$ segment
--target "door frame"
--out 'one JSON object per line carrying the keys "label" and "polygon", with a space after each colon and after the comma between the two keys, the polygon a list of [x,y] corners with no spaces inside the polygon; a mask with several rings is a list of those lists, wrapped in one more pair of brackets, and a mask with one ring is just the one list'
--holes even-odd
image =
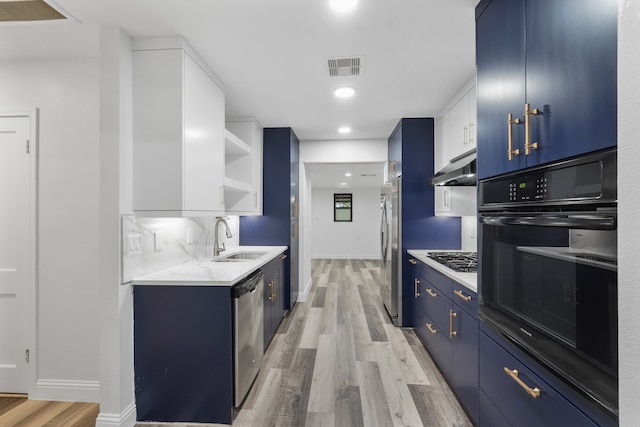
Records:
{"label": "door frame", "polygon": [[37,349],[38,337],[37,323],[38,317],[38,282],[39,278],[38,271],[38,190],[39,142],[39,109],[35,107],[29,110],[25,109],[17,110],[0,110],[0,118],[10,118],[25,117],[29,119],[30,134],[29,147],[30,154],[29,175],[29,189],[30,193],[29,200],[29,266],[28,303],[27,324],[28,337],[27,341],[29,348],[28,379],[28,396],[35,397],[36,389],[38,353]]}

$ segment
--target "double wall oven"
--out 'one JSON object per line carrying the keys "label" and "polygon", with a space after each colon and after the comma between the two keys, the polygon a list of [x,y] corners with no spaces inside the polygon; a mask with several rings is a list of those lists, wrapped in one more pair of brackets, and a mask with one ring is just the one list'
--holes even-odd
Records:
{"label": "double wall oven", "polygon": [[593,399],[611,415],[617,416],[618,406],[617,232],[617,162],[614,149],[479,182],[479,204],[480,240],[479,277],[481,285],[480,317],[485,324],[517,345],[577,390]]}

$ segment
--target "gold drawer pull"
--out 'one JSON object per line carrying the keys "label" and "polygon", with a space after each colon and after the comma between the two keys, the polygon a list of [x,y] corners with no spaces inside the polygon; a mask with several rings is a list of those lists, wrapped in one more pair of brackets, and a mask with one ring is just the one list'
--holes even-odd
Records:
{"label": "gold drawer pull", "polygon": [[520,375],[516,369],[511,370],[504,366],[504,372],[523,388],[528,394],[534,398],[538,398],[541,394],[540,390],[536,387],[535,388],[531,388],[520,379],[518,375]]}
{"label": "gold drawer pull", "polygon": [[457,313],[452,310],[450,310],[450,335],[450,339],[451,339],[455,336],[457,336],[457,332],[453,330],[453,318],[456,317],[457,317]]}
{"label": "gold drawer pull", "polygon": [[274,297],[273,289],[273,285],[275,284],[274,280],[271,280],[267,285],[269,288],[269,294],[268,299],[269,301],[273,301]]}
{"label": "gold drawer pull", "polygon": [[513,119],[513,115],[509,112],[507,121],[508,127],[508,160],[511,161],[514,156],[518,156],[520,153],[520,149],[513,149],[513,124],[517,125],[521,123],[519,118]]}
{"label": "gold drawer pull", "polygon": [[525,115],[525,143],[524,147],[526,156],[530,155],[531,151],[539,148],[539,144],[536,142],[531,143],[531,121],[530,116],[534,116],[540,114],[540,112],[538,108],[531,109],[530,105],[528,102],[525,106],[524,117]]}
{"label": "gold drawer pull", "polygon": [[286,259],[288,255],[284,254],[285,255],[281,255],[280,258],[282,260]]}
{"label": "gold drawer pull", "polygon": [[414,265],[418,264],[416,263],[418,262],[414,259],[409,259],[408,262]]}
{"label": "gold drawer pull", "polygon": [[465,301],[469,302],[470,300],[471,302],[472,298],[471,296],[464,295],[462,291],[458,290],[456,290],[455,289],[454,294],[458,296]]}
{"label": "gold drawer pull", "polygon": [[428,329],[432,334],[436,334],[437,332],[437,330],[433,328],[432,324],[428,323],[427,322],[426,326]]}
{"label": "gold drawer pull", "polygon": [[437,297],[437,294],[436,293],[431,290],[433,289],[426,289],[426,292],[432,297]]}
{"label": "gold drawer pull", "polygon": [[419,291],[420,281],[418,278],[414,278],[414,298],[419,298],[421,295]]}

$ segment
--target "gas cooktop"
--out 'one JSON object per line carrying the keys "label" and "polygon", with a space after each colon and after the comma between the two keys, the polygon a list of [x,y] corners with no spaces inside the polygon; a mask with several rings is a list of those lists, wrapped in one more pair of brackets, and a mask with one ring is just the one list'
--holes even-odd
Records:
{"label": "gas cooktop", "polygon": [[471,273],[477,272],[477,252],[429,252],[428,257],[442,264],[456,272]]}

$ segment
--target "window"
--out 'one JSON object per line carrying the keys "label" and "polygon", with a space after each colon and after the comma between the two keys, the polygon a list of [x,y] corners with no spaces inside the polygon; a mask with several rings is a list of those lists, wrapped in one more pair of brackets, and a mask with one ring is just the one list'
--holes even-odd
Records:
{"label": "window", "polygon": [[334,222],[352,222],[352,194],[334,194]]}

